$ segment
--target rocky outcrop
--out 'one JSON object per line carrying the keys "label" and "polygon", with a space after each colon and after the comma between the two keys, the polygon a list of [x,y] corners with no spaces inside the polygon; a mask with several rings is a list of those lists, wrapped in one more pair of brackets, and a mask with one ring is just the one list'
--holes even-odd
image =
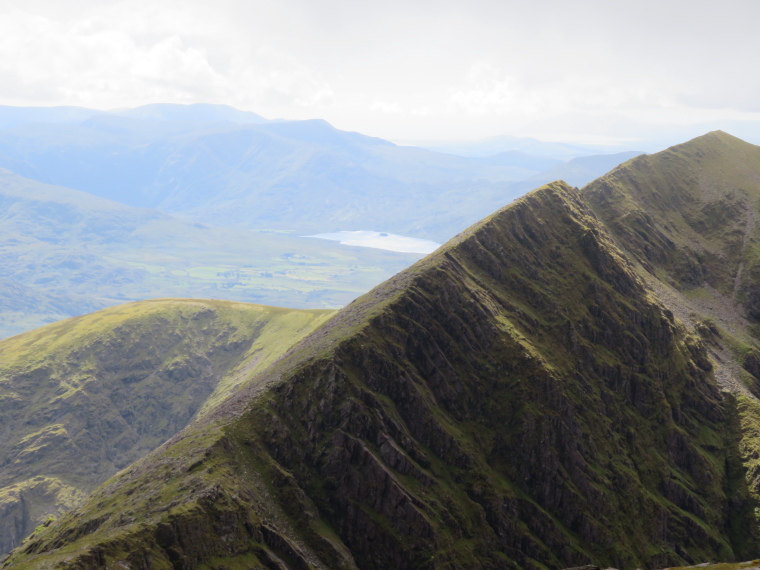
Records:
{"label": "rocky outcrop", "polygon": [[46,527],[55,519],[81,501],[84,497],[84,493],[55,479],[39,476],[0,489],[0,532],[0,552],[7,552],[19,544],[39,525]]}
{"label": "rocky outcrop", "polygon": [[[317,361],[276,387],[262,437],[271,456],[288,471],[336,530],[362,568],[441,566],[498,567],[500,563],[527,566],[534,560],[557,567],[583,563],[591,550],[607,563],[621,566],[639,563],[676,564],[735,548],[725,530],[731,505],[745,510],[747,498],[740,490],[728,497],[723,491],[730,474],[715,465],[727,462],[727,448],[713,449],[702,435],[730,444],[730,408],[711,381],[705,348],[676,324],[671,314],[647,298],[645,287],[573,189],[550,185],[488,221],[407,278],[403,293],[360,331],[340,343],[329,362]],[[421,560],[435,552],[435,563]]]}

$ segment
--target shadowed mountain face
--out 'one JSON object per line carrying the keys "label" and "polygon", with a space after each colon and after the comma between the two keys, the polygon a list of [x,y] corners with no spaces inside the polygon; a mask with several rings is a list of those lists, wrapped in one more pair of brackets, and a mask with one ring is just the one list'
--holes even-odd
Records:
{"label": "shadowed mountain face", "polygon": [[716,132],[650,157],[635,159],[628,168],[619,169],[589,185],[585,192],[586,199],[606,222],[612,232],[650,273],[661,269],[664,281],[679,289],[688,290],[711,288],[743,305],[748,315],[756,320],[760,315],[759,263],[760,231],[757,220],[760,202],[760,156],[756,147],[722,133]]}
{"label": "shadowed mountain face", "polygon": [[94,492],[82,506],[29,538],[6,562],[5,568],[53,568],[64,563],[75,568],[444,568],[565,567],[591,563],[629,568],[751,558],[758,551],[759,400],[760,362],[752,275],[757,234],[752,223],[760,194],[760,149],[718,132],[655,155],[634,159],[580,191],[558,181],[535,191],[465,231],[442,248],[352,303],[266,368],[246,377],[236,392],[162,446]]}

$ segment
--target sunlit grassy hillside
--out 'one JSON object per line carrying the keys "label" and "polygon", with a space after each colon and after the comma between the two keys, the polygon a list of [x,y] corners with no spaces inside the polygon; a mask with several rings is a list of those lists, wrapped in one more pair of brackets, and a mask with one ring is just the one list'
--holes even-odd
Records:
{"label": "sunlit grassy hillside", "polygon": [[121,305],[85,316],[69,319],[0,342],[0,415],[2,419],[0,449],[0,551],[7,551],[49,516],[57,516],[102,481],[166,441],[191,421],[235,391],[240,383],[278,358],[297,340],[331,317],[332,312],[295,310],[232,302],[165,299]]}

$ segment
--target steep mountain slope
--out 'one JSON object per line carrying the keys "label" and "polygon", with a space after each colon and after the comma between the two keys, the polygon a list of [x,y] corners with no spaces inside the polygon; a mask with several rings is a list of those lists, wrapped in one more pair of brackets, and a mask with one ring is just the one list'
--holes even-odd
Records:
{"label": "steep mountain slope", "polygon": [[[743,436],[739,445],[744,461],[749,492],[756,502],[760,496],[760,462],[758,458],[760,375],[760,342],[758,292],[760,232],[757,222],[760,211],[760,148],[722,132],[716,131],[649,157],[638,157],[584,188],[585,199],[642,269],[640,273],[683,323],[703,338],[712,362],[714,375],[722,388],[736,396],[739,424]],[[747,523],[749,528],[758,529],[760,518]]]}
{"label": "steep mountain slope", "polygon": [[720,379],[743,392],[748,388],[758,395],[757,380],[760,370],[754,363],[758,361],[756,324],[760,319],[758,278],[760,274],[760,228],[757,223],[760,201],[760,149],[722,132],[714,132],[650,157],[640,157],[584,188],[585,199],[646,272],[642,273],[686,322],[710,337],[709,349],[715,353]]}
{"label": "steep mountain slope", "polygon": [[710,287],[727,296],[735,296],[752,317],[760,317],[753,303],[758,291],[755,284],[759,275],[757,244],[760,240],[757,218],[760,201],[760,154],[757,147],[721,132],[714,132],[650,157],[640,157],[589,185],[585,190],[586,198],[616,236],[645,268],[659,270],[668,283],[680,289]]}
{"label": "steep mountain slope", "polygon": [[421,257],[417,254],[406,254],[362,248],[351,248],[323,241],[281,234],[214,228],[171,217],[156,210],[134,208],[82,192],[32,181],[6,171],[0,171],[0,338],[65,318],[131,300],[160,297],[191,296],[227,299],[297,307],[333,307],[343,305]]}
{"label": "steep mountain slope", "polygon": [[67,320],[0,342],[0,521],[0,552],[6,552],[50,516],[58,516],[105,479],[147,453],[238,388],[240,382],[284,353],[290,345],[332,316],[330,311],[302,311],[218,301],[161,300],[122,305],[83,317]]}

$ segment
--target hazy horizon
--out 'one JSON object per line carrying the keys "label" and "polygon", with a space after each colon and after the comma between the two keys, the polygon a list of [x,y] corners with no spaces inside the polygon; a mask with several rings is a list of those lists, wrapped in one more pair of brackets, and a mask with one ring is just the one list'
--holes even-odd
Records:
{"label": "hazy horizon", "polygon": [[544,140],[613,145],[663,136],[666,143],[719,127],[755,142],[760,138],[760,111],[757,106],[760,81],[743,63],[759,42],[752,28],[760,15],[760,6],[749,2],[639,2],[634,5],[586,0],[571,5],[552,0],[537,4],[480,0],[473,2],[392,2],[377,6],[334,0],[313,4],[300,0],[248,3],[237,0],[221,0],[217,3],[77,0],[63,5],[46,0],[18,1],[0,1],[0,44],[6,57],[0,63],[0,104],[30,106],[72,105],[98,109],[116,109],[154,103],[223,103],[270,118],[298,119],[323,118],[340,129],[360,132],[404,144],[438,141],[478,140],[503,134]]}

